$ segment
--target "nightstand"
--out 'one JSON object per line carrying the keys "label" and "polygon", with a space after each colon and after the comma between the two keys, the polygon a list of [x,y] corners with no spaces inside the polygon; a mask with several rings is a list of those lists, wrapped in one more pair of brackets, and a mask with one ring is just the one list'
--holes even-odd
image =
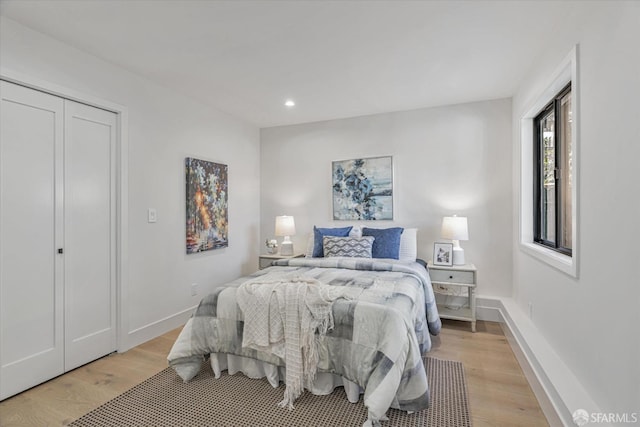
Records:
{"label": "nightstand", "polygon": [[285,259],[305,257],[303,253],[296,254],[287,256],[276,254],[261,254],[259,257],[259,269],[263,269],[269,267],[274,260]]}
{"label": "nightstand", "polygon": [[451,308],[443,304],[438,303],[437,307],[441,318],[467,321],[471,322],[472,333],[476,331],[476,309],[475,290],[477,282],[477,270],[475,265],[471,264],[448,266],[433,265],[432,261],[428,261],[428,267],[429,273],[433,287],[435,293],[439,294],[460,296],[456,290],[467,290],[468,307],[464,306],[459,308]]}

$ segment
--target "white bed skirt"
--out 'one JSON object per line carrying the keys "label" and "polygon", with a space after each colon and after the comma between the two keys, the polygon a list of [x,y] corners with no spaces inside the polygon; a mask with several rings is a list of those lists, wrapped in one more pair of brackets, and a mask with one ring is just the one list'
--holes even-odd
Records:
{"label": "white bed skirt", "polygon": [[[270,363],[246,357],[224,353],[210,353],[210,362],[215,378],[219,378],[222,371],[227,370],[230,375],[240,372],[252,379],[267,378],[268,381],[274,388],[278,388],[280,382],[285,382],[286,372],[284,367],[279,367]],[[315,395],[328,395],[337,387],[343,386],[350,403],[358,403],[360,395],[364,390],[356,384],[336,374],[318,372],[311,388],[305,388]]]}

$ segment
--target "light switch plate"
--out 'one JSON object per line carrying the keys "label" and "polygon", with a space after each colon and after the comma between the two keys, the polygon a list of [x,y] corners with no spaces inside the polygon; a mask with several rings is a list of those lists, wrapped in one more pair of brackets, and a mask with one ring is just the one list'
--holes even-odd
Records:
{"label": "light switch plate", "polygon": [[155,223],[157,220],[157,212],[155,208],[149,208],[148,211],[148,222],[151,223]]}

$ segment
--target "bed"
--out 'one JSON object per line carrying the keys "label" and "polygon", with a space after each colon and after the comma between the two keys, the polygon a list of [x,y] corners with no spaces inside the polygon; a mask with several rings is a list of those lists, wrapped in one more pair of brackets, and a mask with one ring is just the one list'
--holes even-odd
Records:
{"label": "bed", "polygon": [[[207,357],[216,378],[226,369],[231,374],[241,372],[252,378],[266,378],[275,388],[283,381],[289,386],[290,379],[285,368],[289,353],[267,351],[260,347],[246,347],[245,317],[241,305],[251,318],[253,311],[246,311],[245,293],[248,285],[260,290],[266,284],[277,284],[290,291],[295,283],[312,283],[340,293],[330,304],[331,326],[323,333],[316,333],[314,341],[317,371],[311,380],[305,381],[304,388],[315,394],[330,394],[335,387],[344,387],[348,400],[356,402],[362,397],[368,412],[367,425],[378,425],[390,407],[410,412],[426,409],[429,405],[429,389],[421,355],[431,349],[431,336],[439,333],[441,325],[430,280],[425,265],[415,260],[344,256],[334,256],[329,252],[321,257],[294,258],[275,261],[272,266],[228,283],[203,299],[179,335],[168,356],[169,364],[185,382],[196,376]],[[337,236],[338,239],[351,240],[350,236]]]}

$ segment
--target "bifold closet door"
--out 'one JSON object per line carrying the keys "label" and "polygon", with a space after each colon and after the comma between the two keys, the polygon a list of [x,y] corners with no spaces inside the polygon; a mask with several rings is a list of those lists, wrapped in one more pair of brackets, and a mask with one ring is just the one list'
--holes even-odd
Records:
{"label": "bifold closet door", "polygon": [[63,118],[64,100],[0,80],[0,320],[0,398],[5,398],[64,372],[63,297],[63,255],[56,253],[63,242],[63,210],[61,199],[63,184],[63,170],[55,165],[63,163]]}
{"label": "bifold closet door", "polygon": [[115,166],[116,146],[116,115],[111,112],[66,100],[65,111],[64,213],[65,329],[65,370],[70,370],[116,350],[116,280],[115,276],[116,244],[115,238],[116,198]]}
{"label": "bifold closet door", "polygon": [[116,350],[116,163],[116,127],[117,116],[113,113],[6,82],[1,80],[0,127],[0,400]]}

